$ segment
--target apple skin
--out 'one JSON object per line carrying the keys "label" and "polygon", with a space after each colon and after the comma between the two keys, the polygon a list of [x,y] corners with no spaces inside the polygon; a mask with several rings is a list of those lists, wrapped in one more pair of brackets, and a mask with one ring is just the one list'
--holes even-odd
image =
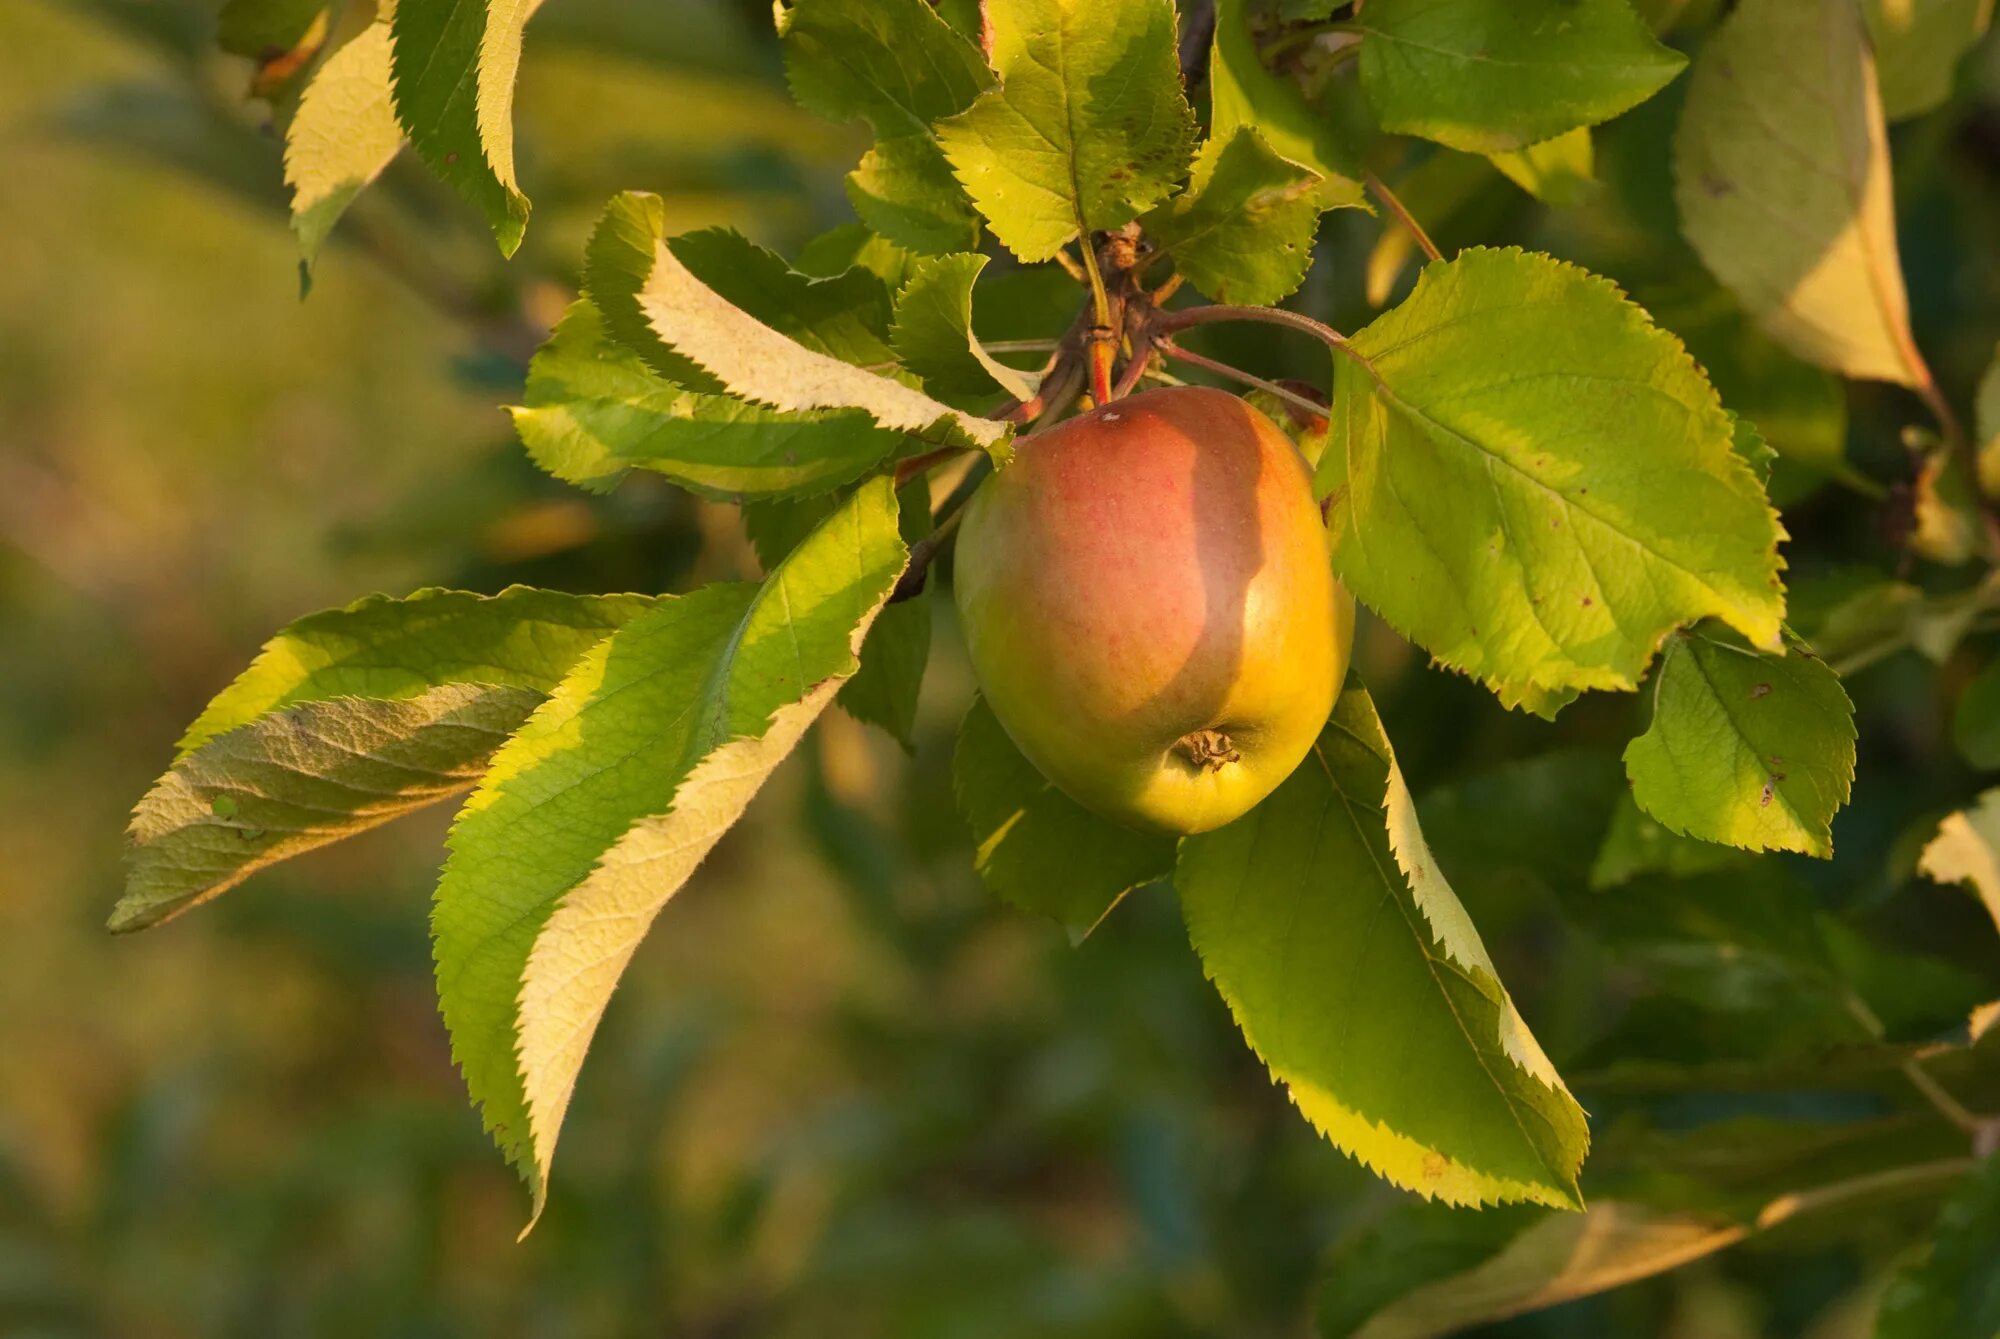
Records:
{"label": "apple skin", "polygon": [[1189,387],[1153,390],[1109,403],[1021,442],[1016,459],[981,486],[964,513],[956,548],[955,597],[976,677],[995,715],[1019,749],[1055,785],[1086,808],[1128,827],[1182,833],[1207,831],[1239,817],[1279,785],[1306,756],[1331,712],[1347,668],[1353,636],[1354,602],[1331,572],[1329,539],[1298,447],[1261,412],[1221,390]]}

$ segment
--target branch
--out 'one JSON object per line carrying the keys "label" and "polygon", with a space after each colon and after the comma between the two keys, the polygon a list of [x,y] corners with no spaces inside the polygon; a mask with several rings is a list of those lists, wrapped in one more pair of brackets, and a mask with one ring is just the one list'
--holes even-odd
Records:
{"label": "branch", "polygon": [[1367,358],[1354,348],[1344,335],[1329,325],[1302,314],[1282,308],[1216,304],[1158,313],[1152,318],[1151,327],[1155,332],[1172,332],[1202,324],[1236,321],[1259,322],[1278,325],[1310,334],[1366,370],[1379,387],[1381,378]]}
{"label": "branch", "polygon": [[1396,194],[1371,171],[1365,174],[1365,183],[1369,192],[1377,197],[1411,236],[1430,261],[1438,261],[1442,259],[1439,249]]}
{"label": "branch", "polygon": [[1156,347],[1168,357],[1259,389],[1290,405],[1305,411],[1317,418],[1326,417],[1327,408],[1292,391],[1279,384],[1220,361],[1186,350],[1169,339],[1161,338],[1156,341]]}

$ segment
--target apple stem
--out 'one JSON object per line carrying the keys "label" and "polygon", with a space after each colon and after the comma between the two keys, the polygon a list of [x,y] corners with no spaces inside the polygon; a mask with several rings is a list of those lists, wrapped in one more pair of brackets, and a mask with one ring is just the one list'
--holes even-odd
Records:
{"label": "apple stem", "polygon": [[1115,337],[1109,328],[1101,325],[1092,328],[1089,335],[1089,356],[1090,392],[1094,404],[1102,406],[1114,398],[1112,372],[1115,354]]}
{"label": "apple stem", "polygon": [[1326,416],[1327,408],[1276,383],[1225,363],[1185,349],[1169,339],[1159,338],[1154,341],[1156,347],[1168,357],[1237,381],[1272,395],[1287,404],[1305,411],[1317,418]]}

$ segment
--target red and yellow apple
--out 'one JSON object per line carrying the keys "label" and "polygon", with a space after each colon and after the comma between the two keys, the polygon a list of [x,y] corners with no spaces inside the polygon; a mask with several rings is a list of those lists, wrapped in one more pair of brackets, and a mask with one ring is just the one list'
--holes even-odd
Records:
{"label": "red and yellow apple", "polygon": [[1154,390],[1106,404],[1021,442],[1016,459],[981,486],[963,516],[955,564],[955,598],[980,689],[1011,739],[1049,780],[1084,807],[1127,826],[1187,834],[1215,828],[1247,812],[1302,762],[1329,716],[1348,664],[1354,604],[1331,572],[1328,537],[1297,446],[1262,413],[1223,391],[1191,387]]}

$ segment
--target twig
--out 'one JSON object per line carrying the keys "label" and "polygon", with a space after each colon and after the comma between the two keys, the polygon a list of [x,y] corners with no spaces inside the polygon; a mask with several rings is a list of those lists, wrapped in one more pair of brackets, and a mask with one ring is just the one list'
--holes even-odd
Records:
{"label": "twig", "polygon": [[1335,351],[1357,363],[1380,385],[1381,380],[1372,364],[1336,329],[1313,318],[1283,308],[1214,304],[1155,314],[1150,323],[1156,332],[1171,332],[1202,324],[1236,321],[1259,322],[1283,326],[1310,334]]}
{"label": "twig", "polygon": [[1443,259],[1439,249],[1396,194],[1372,172],[1367,172],[1364,177],[1367,189],[1379,199],[1410,235],[1429,260],[1436,261]]}
{"label": "twig", "polygon": [[1225,363],[1187,350],[1170,340],[1162,338],[1156,340],[1156,347],[1169,358],[1178,360],[1266,392],[1288,404],[1299,408],[1318,418],[1326,416],[1327,408],[1276,383]]}
{"label": "twig", "polygon": [[935,466],[963,453],[961,448],[942,448],[899,461],[894,476],[894,486],[900,488],[911,480]]}
{"label": "twig", "polygon": [[1122,398],[1132,393],[1142,379],[1146,376],[1154,354],[1151,337],[1142,333],[1135,342],[1132,354],[1116,384],[1111,388],[1110,399]]}
{"label": "twig", "polygon": [[1045,352],[1058,348],[1060,340],[1044,339],[1020,339],[1016,340],[982,341],[982,345],[988,352],[999,353]]}

